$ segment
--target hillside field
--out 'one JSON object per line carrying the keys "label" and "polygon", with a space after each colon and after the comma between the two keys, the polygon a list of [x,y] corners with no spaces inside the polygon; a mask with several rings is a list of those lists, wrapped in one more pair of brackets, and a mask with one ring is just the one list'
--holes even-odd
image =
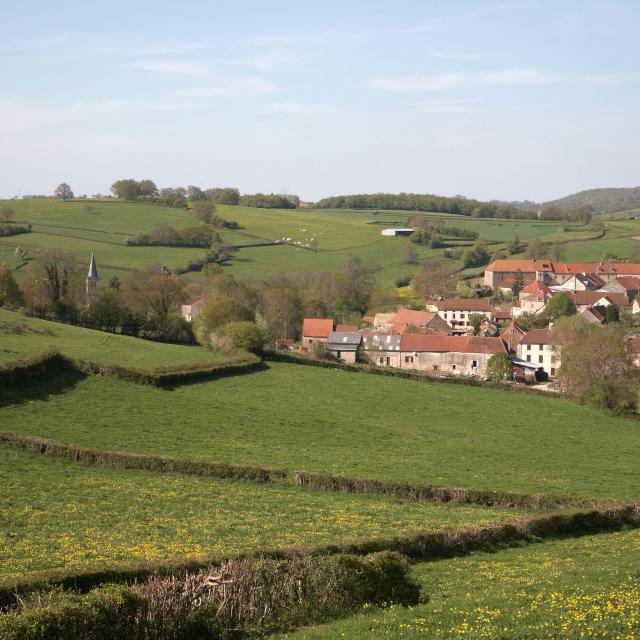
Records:
{"label": "hillside field", "polygon": [[348,494],[318,493],[283,485],[268,486],[252,483],[132,470],[119,470],[79,465],[56,459],[34,457],[0,445],[0,480],[3,490],[0,496],[0,582],[44,570],[63,569],[68,572],[79,569],[112,567],[133,562],[233,555],[243,551],[394,535],[417,530],[436,530],[445,526],[488,523],[513,514],[513,510],[484,508],[454,504],[415,503]]}
{"label": "hillside field", "polygon": [[[235,274],[257,276],[270,272],[325,271],[338,269],[351,254],[381,266],[378,276],[380,286],[391,286],[398,277],[413,273],[418,267],[404,263],[403,250],[409,241],[406,237],[384,238],[379,233],[387,226],[404,226],[415,212],[359,210],[275,210],[223,205],[218,207],[218,215],[240,223],[238,230],[222,229],[220,233],[226,243],[240,248],[224,267]],[[65,202],[57,200],[16,200],[3,203],[16,210],[16,222],[33,224],[32,233],[0,238],[0,261],[8,262],[20,279],[29,267],[15,256],[15,247],[23,247],[32,253],[41,247],[69,252],[82,263],[88,262],[91,251],[95,252],[101,277],[107,282],[114,275],[122,279],[132,270],[151,262],[158,262],[174,269],[204,255],[205,250],[173,247],[131,247],[126,245],[127,238],[163,223],[180,229],[198,222],[188,211],[158,205],[107,200],[80,200]],[[524,244],[536,237],[547,243],[565,243],[570,259],[581,259],[599,260],[604,250],[614,248],[621,258],[630,256],[632,244],[631,236],[640,234],[640,220],[608,221],[603,240],[588,241],[600,234],[581,225],[552,222],[483,219],[427,213],[430,218],[444,220],[446,224],[477,232],[487,242],[494,253],[505,247],[504,243],[516,234]],[[313,239],[318,245],[317,251],[288,244],[272,246],[259,246],[284,238],[307,244]],[[444,248],[436,249],[417,247],[420,258],[432,257],[444,260]],[[453,268],[462,268],[460,261],[448,260]],[[472,243],[456,241],[453,245],[462,246]],[[601,242],[609,242],[606,249],[602,248]]]}
{"label": "hillside field", "polygon": [[393,606],[385,608],[369,608],[355,617],[281,636],[277,640],[331,640],[342,637],[356,640],[437,638],[454,638],[535,640],[539,639],[574,640],[586,638],[635,639],[640,625],[640,581],[637,570],[640,560],[640,531],[631,531],[591,536],[502,551],[490,555],[477,553],[469,557],[419,564],[414,567],[414,575],[429,598],[428,602],[412,608]]}
{"label": "hillside field", "polygon": [[48,321],[31,318],[0,308],[0,363],[7,362],[23,356],[30,355],[53,349],[71,357],[101,364],[126,366],[143,369],[203,362],[229,361],[245,354],[239,353],[222,355],[197,346],[165,344]]}
{"label": "hillside field", "polygon": [[[635,451],[640,444],[640,424],[633,419],[610,417],[568,401],[458,385],[412,381],[271,362],[264,371],[178,387],[170,390],[135,385],[110,377],[73,378],[66,393],[48,392],[45,384],[6,394],[2,416],[12,430],[84,446],[307,471],[323,471],[346,476],[415,481],[479,488],[627,498],[637,496],[639,475]],[[86,406],[92,406],[91,420],[87,420]]]}

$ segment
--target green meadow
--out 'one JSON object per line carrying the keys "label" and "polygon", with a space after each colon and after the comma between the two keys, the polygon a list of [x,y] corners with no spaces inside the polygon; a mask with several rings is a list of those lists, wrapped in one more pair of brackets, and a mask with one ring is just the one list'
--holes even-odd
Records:
{"label": "green meadow", "polygon": [[140,471],[131,471],[79,465],[60,460],[33,456],[0,445],[0,559],[0,580],[13,579],[43,570],[62,569],[68,572],[79,569],[112,567],[133,562],[234,555],[242,551],[396,535],[415,530],[436,530],[446,526],[487,523],[515,514],[513,510],[484,508],[454,504],[417,503],[346,494],[316,493],[291,486],[262,484]]}
{"label": "green meadow", "polygon": [[[406,237],[390,238],[381,236],[382,229],[391,226],[405,226],[414,212],[359,210],[275,210],[223,205],[217,208],[220,216],[239,223],[239,230],[220,230],[224,243],[241,247],[225,266],[230,272],[240,275],[259,276],[269,272],[322,271],[339,269],[350,255],[356,255],[379,266],[378,280],[381,286],[391,286],[398,277],[416,272],[417,267],[404,263],[403,252],[409,241]],[[174,269],[204,255],[204,250],[172,247],[131,247],[126,245],[127,238],[163,223],[179,228],[196,224],[195,218],[188,211],[150,204],[121,202],[116,200],[80,200],[65,202],[57,200],[17,200],[6,203],[16,211],[16,221],[33,224],[33,233],[0,238],[0,260],[8,262],[19,279],[28,267],[17,260],[14,248],[23,247],[32,254],[41,247],[72,253],[81,261],[87,261],[91,251],[95,252],[103,280],[116,275],[120,278],[150,262],[158,262]],[[613,241],[615,246],[630,246],[632,235],[640,233],[640,222],[624,220],[625,228],[617,227],[618,222],[609,222],[604,239],[589,242],[597,233],[582,226],[556,222],[498,220],[426,213],[433,220],[442,220],[447,224],[476,232],[489,243],[492,253],[503,249],[506,241],[516,235],[525,243],[535,238],[550,243],[567,243],[570,252],[576,252],[576,259],[599,260],[603,250],[601,243]],[[284,239],[307,244],[315,242],[317,251],[288,244],[281,246],[254,246]],[[444,259],[444,249],[417,247],[419,257]],[[462,268],[460,261],[448,260],[453,268]],[[621,258],[631,251],[620,249]]]}
{"label": "green meadow", "polygon": [[428,601],[416,607],[365,608],[360,614],[347,619],[281,636],[278,640],[326,640],[345,637],[354,640],[444,638],[531,640],[543,639],[574,640],[586,638],[635,639],[640,631],[640,531],[628,531],[557,541],[489,554],[476,553],[471,556],[415,565],[413,572]]}
{"label": "green meadow", "polygon": [[[46,383],[5,393],[6,406],[2,410],[3,423],[12,430],[84,446],[309,471],[322,471],[348,476],[428,482],[447,485],[532,492],[554,492],[583,496],[638,498],[640,477],[636,452],[640,443],[640,429],[636,420],[609,416],[569,401],[459,385],[414,381],[272,362],[262,371],[167,389],[135,385],[112,377],[58,378],[48,390]],[[91,406],[91,420],[87,419],[87,406]]]}
{"label": "green meadow", "polygon": [[208,361],[214,362],[228,359],[228,354],[222,356],[199,346],[189,346],[158,343],[125,336],[92,330],[70,325],[26,317],[0,308],[0,363],[52,349],[71,357],[107,365],[119,365],[143,369],[194,363]]}

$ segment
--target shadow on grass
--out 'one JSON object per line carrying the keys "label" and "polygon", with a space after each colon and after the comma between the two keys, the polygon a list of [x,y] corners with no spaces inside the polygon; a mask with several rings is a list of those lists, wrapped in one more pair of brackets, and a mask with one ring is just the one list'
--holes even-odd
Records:
{"label": "shadow on grass", "polygon": [[70,391],[80,382],[86,378],[86,374],[71,368],[57,369],[54,373],[46,373],[23,382],[0,386],[0,407],[18,404],[22,404],[37,400],[47,401],[50,397],[64,394]]}

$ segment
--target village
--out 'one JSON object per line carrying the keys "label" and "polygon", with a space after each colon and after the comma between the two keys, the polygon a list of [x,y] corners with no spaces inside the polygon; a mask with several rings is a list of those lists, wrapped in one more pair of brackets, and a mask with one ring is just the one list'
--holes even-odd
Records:
{"label": "village", "polygon": [[[276,339],[276,349],[318,354],[319,348],[329,357],[347,363],[359,362],[434,375],[476,377],[488,380],[488,364],[492,357],[502,353],[511,360],[515,381],[531,383],[554,380],[562,362],[562,345],[553,334],[553,317],[546,326],[526,329],[521,319],[542,318],[549,301],[562,294],[574,304],[578,315],[586,322],[601,325],[623,313],[640,314],[640,264],[624,263],[556,263],[546,260],[495,260],[485,271],[483,284],[494,293],[494,297],[474,298],[453,297],[427,301],[424,309],[401,308],[392,312],[363,317],[361,325],[337,323],[333,318],[304,318],[301,340]],[[631,363],[640,367],[640,339],[631,334],[625,342]],[[182,305],[183,317],[193,320],[191,305]]]}

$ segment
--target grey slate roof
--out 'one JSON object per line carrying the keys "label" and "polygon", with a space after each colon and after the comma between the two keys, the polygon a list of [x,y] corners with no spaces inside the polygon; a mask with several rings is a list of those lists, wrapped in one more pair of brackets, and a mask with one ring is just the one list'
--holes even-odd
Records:
{"label": "grey slate roof", "polygon": [[95,258],[93,253],[92,251],[91,259],[87,275],[87,279],[99,280]]}
{"label": "grey slate roof", "polygon": [[400,351],[400,342],[401,336],[398,334],[393,334],[378,332],[368,332],[363,335],[363,345],[365,350],[382,351]]}
{"label": "grey slate roof", "polygon": [[341,332],[333,331],[328,334],[325,345],[325,348],[329,350],[350,351],[356,351],[362,340],[362,335],[359,331],[355,332]]}

